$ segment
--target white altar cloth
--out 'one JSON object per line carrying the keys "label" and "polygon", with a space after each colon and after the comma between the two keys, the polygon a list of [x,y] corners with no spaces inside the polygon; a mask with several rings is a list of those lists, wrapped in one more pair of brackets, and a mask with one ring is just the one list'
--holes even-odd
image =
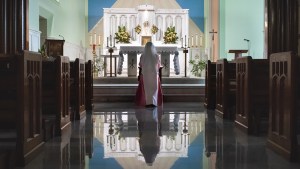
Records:
{"label": "white altar cloth", "polygon": [[[134,53],[141,54],[144,50],[144,46],[120,46],[120,52],[124,53],[122,54],[131,53],[131,52]],[[163,52],[164,52],[168,53],[173,54],[177,51],[178,51],[178,50],[177,46],[156,46],[156,49],[159,54]]]}
{"label": "white altar cloth", "polygon": [[[137,58],[137,54],[139,54],[143,53],[144,49],[144,46],[135,46],[124,45],[120,46],[119,52],[120,58],[118,64],[118,74],[122,74],[122,71],[124,58],[123,54],[132,54],[136,56]],[[170,55],[170,54],[174,54],[174,58],[173,60],[174,64],[175,74],[179,74],[180,70],[179,65],[179,61],[178,54],[179,56],[178,47],[176,46],[171,46],[169,45],[163,46],[159,45],[161,46],[156,46],[157,53],[161,54],[161,55],[165,54]],[[164,65],[165,68],[170,67],[165,65]]]}

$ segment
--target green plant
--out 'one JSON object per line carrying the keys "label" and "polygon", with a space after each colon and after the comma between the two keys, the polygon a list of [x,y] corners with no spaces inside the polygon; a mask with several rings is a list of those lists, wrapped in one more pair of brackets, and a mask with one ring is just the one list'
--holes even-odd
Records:
{"label": "green plant", "polygon": [[175,26],[172,26],[168,27],[164,34],[163,40],[164,38],[164,43],[168,44],[172,44],[177,43],[175,42],[179,39],[178,38],[177,34],[175,30]]}
{"label": "green plant", "polygon": [[47,57],[46,50],[46,46],[44,43],[38,51],[42,56],[43,57]]}
{"label": "green plant", "polygon": [[206,62],[202,60],[190,60],[189,62],[192,66],[192,71],[191,69],[192,74],[194,74],[196,76],[201,77],[202,72],[205,68],[206,64]]}
{"label": "green plant", "polygon": [[115,37],[116,35],[115,39],[118,40],[115,42],[120,43],[118,42],[126,43],[130,43],[130,37],[131,39],[129,32],[128,33],[125,26],[118,26],[118,32],[115,33]]}

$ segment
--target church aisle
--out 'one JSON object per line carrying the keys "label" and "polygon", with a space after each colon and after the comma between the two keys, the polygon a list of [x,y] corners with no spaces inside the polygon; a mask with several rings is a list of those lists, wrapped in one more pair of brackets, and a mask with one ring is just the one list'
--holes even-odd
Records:
{"label": "church aisle", "polygon": [[151,108],[137,107],[132,103],[99,103],[95,105],[93,112],[88,112],[86,117],[79,121],[74,122],[68,132],[61,137],[56,137],[45,144],[44,151],[34,160],[23,169],[66,169],[64,168],[73,169],[94,169],[98,168],[105,169],[143,169],[145,168],[166,169],[170,168],[175,169],[215,169],[219,168],[224,169],[282,169],[295,169],[300,167],[299,163],[290,163],[266,148],[266,137],[255,137],[246,135],[235,128],[233,122],[220,119],[214,115],[214,111],[208,111],[204,108],[202,103],[190,102],[175,102],[171,103],[164,103],[164,107],[153,107]]}

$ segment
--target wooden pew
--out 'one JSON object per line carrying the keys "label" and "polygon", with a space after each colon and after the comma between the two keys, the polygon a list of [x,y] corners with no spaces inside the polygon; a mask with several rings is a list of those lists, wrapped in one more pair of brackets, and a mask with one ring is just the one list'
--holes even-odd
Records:
{"label": "wooden pew", "polygon": [[85,63],[85,109],[91,111],[93,108],[93,65],[91,60],[89,60],[89,61]]}
{"label": "wooden pew", "polygon": [[216,105],[216,63],[209,60],[208,60],[206,65],[205,74],[205,101],[204,106],[208,109],[215,109]]}
{"label": "wooden pew", "polygon": [[269,87],[270,97],[269,114],[269,124],[268,139],[267,144],[269,148],[270,148],[287,159],[291,161],[300,161],[300,114],[299,110],[300,106],[300,87],[299,70],[300,63],[299,58],[290,52],[283,52],[281,53],[277,53],[271,54],[270,58]]}
{"label": "wooden pew", "polygon": [[3,146],[4,148],[13,147],[15,150],[15,166],[23,166],[31,161],[43,148],[42,119],[41,99],[42,69],[41,54],[26,51],[21,55],[9,58],[5,57],[0,58],[0,75],[1,79],[0,88],[0,148],[1,151]]}
{"label": "wooden pew", "polygon": [[245,132],[249,134],[253,134],[257,135],[263,133],[267,133],[268,123],[269,97],[269,93],[268,89],[269,85],[269,59],[253,59],[249,56],[247,57],[236,58],[236,79],[237,83],[236,94],[236,118],[235,122],[236,126]]}
{"label": "wooden pew", "polygon": [[43,120],[44,140],[46,141],[53,137],[54,135],[61,136],[63,132],[70,124],[70,109],[69,111],[70,105],[70,65],[69,58],[65,56],[57,56],[56,58],[51,60],[47,59],[43,59],[43,76],[42,87],[43,85],[42,96],[43,96],[42,103]]}
{"label": "wooden pew", "polygon": [[221,59],[217,61],[216,66],[216,107],[215,112],[216,110],[216,115],[220,116],[221,118],[234,120],[235,116],[236,92],[236,66],[235,62],[229,62],[225,59]]}
{"label": "wooden pew", "polygon": [[79,120],[86,116],[85,103],[85,64],[83,60],[77,58],[75,61],[71,62],[70,62],[71,82],[70,81],[71,85],[71,109],[72,111],[71,116],[71,120]]}

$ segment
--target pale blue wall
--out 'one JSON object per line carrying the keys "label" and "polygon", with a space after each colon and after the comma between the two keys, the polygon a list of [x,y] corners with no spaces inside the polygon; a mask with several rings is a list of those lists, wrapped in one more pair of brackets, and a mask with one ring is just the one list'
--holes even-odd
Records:
{"label": "pale blue wall", "polygon": [[35,14],[37,13],[38,10],[39,12],[39,5],[38,7],[39,2],[38,1],[40,0],[30,0],[29,3],[29,29],[32,29],[38,31],[39,29],[39,15]]}
{"label": "pale blue wall", "polygon": [[48,29],[47,34],[51,37],[60,39],[59,35],[65,36],[64,37],[67,42],[77,45],[85,46],[85,36],[87,33],[87,29],[86,18],[87,20],[86,11],[86,0],[61,0],[59,4],[54,0],[29,0],[29,28],[36,30],[39,30],[39,15],[45,17],[48,22]]}
{"label": "pale blue wall", "polygon": [[[250,51],[250,55],[254,58],[263,58],[264,40],[264,1],[260,0],[220,0],[220,57],[222,58],[224,57],[230,59],[234,58],[234,54],[229,54],[228,51],[230,49],[248,49],[247,42],[243,39],[249,39],[251,44]],[[243,54],[244,56],[249,54]]]}

